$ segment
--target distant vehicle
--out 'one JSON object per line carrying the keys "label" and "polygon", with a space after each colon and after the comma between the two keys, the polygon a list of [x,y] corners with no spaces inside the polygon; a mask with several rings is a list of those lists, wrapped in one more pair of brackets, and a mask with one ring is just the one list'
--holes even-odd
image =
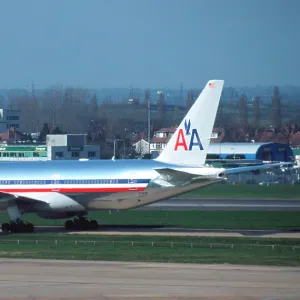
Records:
{"label": "distant vehicle", "polygon": [[11,222],[2,224],[2,232],[34,232],[34,225],[21,220],[22,215],[30,212],[37,213],[40,217],[56,219],[75,217],[74,221],[70,220],[66,221],[65,225],[67,229],[95,229],[99,226],[96,220],[88,220],[85,216],[92,210],[125,210],[147,205],[156,201],[163,200],[224,180],[226,173],[235,173],[274,167],[280,164],[275,164],[227,169],[205,166],[207,152],[224,82],[223,80],[210,80],[162,152],[155,160],[96,160],[15,162],[1,162],[0,185],[0,208],[7,209]]}

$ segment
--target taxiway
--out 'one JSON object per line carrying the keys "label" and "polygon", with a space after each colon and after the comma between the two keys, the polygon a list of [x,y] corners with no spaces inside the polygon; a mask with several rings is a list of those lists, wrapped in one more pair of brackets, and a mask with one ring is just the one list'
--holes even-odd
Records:
{"label": "taxiway", "polygon": [[143,210],[270,210],[283,210],[287,211],[296,210],[300,210],[300,200],[296,199],[293,200],[289,199],[247,199],[243,198],[239,199],[212,199],[190,198],[174,198],[151,204],[138,209]]}
{"label": "taxiway", "polygon": [[165,300],[169,299],[184,300],[192,299],[231,300],[241,299],[246,300],[280,300],[286,299],[293,300],[300,299],[300,268],[292,267],[270,267],[248,266],[214,265],[181,264],[114,262],[33,260],[0,259],[1,270],[6,270],[0,273],[0,299],[24,299],[54,300],[58,299],[115,300],[127,299],[136,300],[146,299],[150,300]]}

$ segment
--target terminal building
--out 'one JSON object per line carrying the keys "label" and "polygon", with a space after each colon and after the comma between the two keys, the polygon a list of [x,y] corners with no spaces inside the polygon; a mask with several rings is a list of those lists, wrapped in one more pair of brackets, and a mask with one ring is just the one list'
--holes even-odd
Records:
{"label": "terminal building", "polygon": [[47,160],[47,149],[46,145],[34,146],[36,145],[0,145],[0,161],[34,161]]}
{"label": "terminal building", "polygon": [[47,159],[50,160],[59,159],[76,160],[84,158],[87,159],[100,159],[100,145],[87,145],[86,136],[85,134],[68,134],[50,135],[52,134],[46,136],[47,155]]}
{"label": "terminal building", "polygon": [[100,159],[100,145],[87,145],[86,140],[86,135],[82,134],[63,134],[59,135],[47,135],[46,141],[46,145],[21,145],[0,145],[0,161],[39,161],[65,159],[63,160],[96,159]]}

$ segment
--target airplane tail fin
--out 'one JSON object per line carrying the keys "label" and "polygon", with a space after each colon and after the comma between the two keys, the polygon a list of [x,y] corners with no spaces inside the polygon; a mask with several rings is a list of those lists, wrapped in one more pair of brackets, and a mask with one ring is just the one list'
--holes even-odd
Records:
{"label": "airplane tail fin", "polygon": [[224,80],[209,80],[205,87],[171,138],[162,152],[156,159],[157,161],[179,165],[194,166],[203,165],[205,162],[208,148],[220,100],[220,99],[224,84]]}

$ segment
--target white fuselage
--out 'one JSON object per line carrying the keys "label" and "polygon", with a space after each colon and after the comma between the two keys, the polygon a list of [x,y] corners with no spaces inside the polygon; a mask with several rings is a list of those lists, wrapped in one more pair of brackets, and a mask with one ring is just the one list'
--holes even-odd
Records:
{"label": "white fuselage", "polygon": [[[160,180],[161,176],[155,169],[163,168],[167,168],[193,174],[197,177],[201,177],[201,183],[216,180],[224,170],[211,167],[187,167],[162,163],[154,160],[96,160],[94,161],[57,161],[35,162],[4,162],[0,163],[1,172],[0,179],[0,192],[16,195],[19,198],[29,198],[42,202],[32,204],[25,211],[43,211],[47,208],[42,201],[44,200],[48,203],[49,209],[53,210],[54,205],[59,210],[60,204],[65,210],[66,197],[75,203],[68,205],[71,210],[110,209],[126,209],[149,204],[167,197],[165,194],[174,196],[197,187],[194,185],[188,185],[188,187],[177,187],[171,184],[165,184]],[[51,200],[47,199],[51,196]]]}

